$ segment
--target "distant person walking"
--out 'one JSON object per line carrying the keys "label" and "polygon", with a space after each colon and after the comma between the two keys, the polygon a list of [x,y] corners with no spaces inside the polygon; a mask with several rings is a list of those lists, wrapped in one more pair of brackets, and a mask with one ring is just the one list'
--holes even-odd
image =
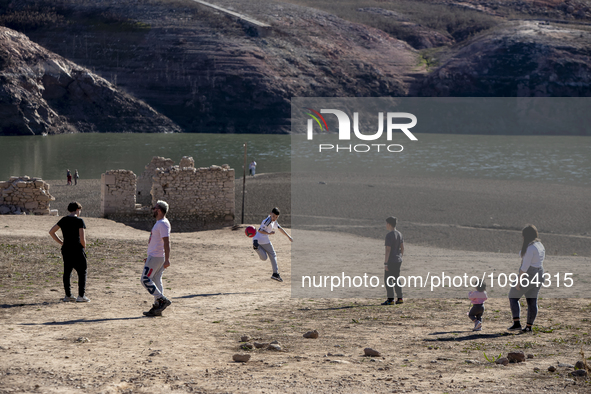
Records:
{"label": "distant person walking", "polygon": [[[543,263],[545,256],[545,249],[540,240],[537,228],[533,225],[529,224],[522,229],[523,244],[520,252],[521,264],[519,271],[519,279],[517,285],[511,288],[508,295],[514,323],[508,330],[520,330],[524,333],[532,332],[532,328],[538,311],[538,307],[537,302],[540,286],[544,281],[543,275],[544,275]],[[520,322],[520,308],[519,299],[525,295],[528,307],[526,326],[522,329]],[[523,283],[526,277],[529,285],[525,287],[521,286],[522,280],[524,276]]]}
{"label": "distant person walking", "polygon": [[[49,233],[56,242],[61,245],[61,252],[63,257],[64,265],[63,281],[65,293],[64,302],[90,302],[90,300],[85,294],[85,289],[87,277],[87,259],[85,251],[86,244],[85,233],[86,226],[83,219],[79,217],[82,207],[78,202],[72,202],[68,206],[69,215],[59,220],[57,224],[52,227]],[[78,277],[78,297],[74,298],[71,293],[70,284],[72,270],[76,270]],[[56,233],[60,228],[62,231],[63,240],[58,237]]]}
{"label": "distant person walking", "polygon": [[74,181],[76,186],[77,184],[77,182],[79,178],[79,174],[76,168],[74,175]]}
{"label": "distant person walking", "polygon": [[167,203],[163,201],[157,201],[156,205],[152,208],[153,215],[157,220],[151,231],[149,241],[147,256],[141,279],[142,284],[150,294],[154,296],[154,303],[151,309],[147,312],[142,312],[146,316],[161,316],[164,309],[171,305],[171,301],[166,298],[163,293],[162,275],[165,269],[170,266],[170,237],[171,227],[170,223],[166,217],[169,207]]}
{"label": "distant person walking", "polygon": [[254,177],[256,172],[256,165],[257,165],[256,161],[253,160],[249,165],[249,174]]}
{"label": "distant person walking", "polygon": [[404,251],[403,236],[396,228],[397,222],[397,218],[393,217],[389,217],[386,219],[388,233],[385,239],[385,255],[384,268],[385,272],[384,277],[385,285],[387,292],[387,300],[381,304],[384,305],[392,305],[394,302],[394,289],[397,297],[395,304],[403,304],[403,296],[401,287],[398,284],[398,277],[400,276],[400,272]]}
{"label": "distant person walking", "polygon": [[72,175],[69,169],[67,169],[67,185],[72,185]]}
{"label": "distant person walking", "polygon": [[271,262],[273,273],[271,279],[281,282],[284,282],[278,271],[278,267],[276,253],[272,244],[268,236],[275,234],[275,228],[278,228],[293,243],[293,238],[278,224],[277,220],[280,214],[279,208],[274,207],[268,217],[263,220],[253,239],[253,247],[259,256],[260,260],[266,261],[268,256]]}

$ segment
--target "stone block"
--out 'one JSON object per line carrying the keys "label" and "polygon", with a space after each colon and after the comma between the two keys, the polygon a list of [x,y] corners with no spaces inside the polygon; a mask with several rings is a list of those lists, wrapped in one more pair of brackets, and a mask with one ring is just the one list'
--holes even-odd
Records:
{"label": "stone block", "polygon": [[19,188],[25,188],[27,187],[27,183],[23,181],[18,181],[14,184]]}
{"label": "stone block", "polygon": [[28,209],[37,209],[39,205],[38,202],[34,201],[30,202],[26,202],[25,204],[25,208]]}
{"label": "stone block", "polygon": [[109,174],[105,174],[104,177],[104,184],[109,185],[115,185],[116,181],[116,179],[115,175]]}

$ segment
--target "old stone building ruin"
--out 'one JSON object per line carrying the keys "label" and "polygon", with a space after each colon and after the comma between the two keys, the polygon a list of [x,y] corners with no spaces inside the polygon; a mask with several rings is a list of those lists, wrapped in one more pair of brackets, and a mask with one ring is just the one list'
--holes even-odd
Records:
{"label": "old stone building ruin", "polygon": [[49,190],[50,185],[40,178],[31,178],[27,176],[19,177],[12,176],[8,181],[0,182],[0,214],[25,214],[48,215],[50,214],[57,215],[57,211],[50,209],[50,202],[56,199],[50,195]]}
{"label": "old stone building ruin", "polygon": [[125,222],[141,224],[145,222],[147,228],[153,220],[150,208],[159,200],[165,200],[171,206],[167,216],[174,223],[174,229],[189,230],[211,228],[226,225],[233,225],[235,212],[234,201],[234,183],[235,171],[227,165],[195,168],[193,157],[183,157],[179,165],[175,166],[173,160],[155,156],[138,179],[132,171],[122,170],[108,171],[101,176],[101,211],[103,217]]}

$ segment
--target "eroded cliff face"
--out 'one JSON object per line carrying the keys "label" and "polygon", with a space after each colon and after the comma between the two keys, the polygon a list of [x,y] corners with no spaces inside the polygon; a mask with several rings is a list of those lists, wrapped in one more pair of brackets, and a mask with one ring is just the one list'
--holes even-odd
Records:
{"label": "eroded cliff face", "polygon": [[591,35],[589,31],[576,30],[566,25],[557,25],[535,21],[517,21],[505,25],[469,42],[448,60],[421,81],[419,90],[422,96],[488,96],[553,97],[591,97]]}
{"label": "eroded cliff face", "polygon": [[0,26],[0,135],[23,135],[97,131],[130,132],[149,132],[180,131],[179,127],[144,103],[119,91],[111,84],[97,75],[30,41],[25,35]]}
{"label": "eroded cliff face", "polygon": [[[308,8],[279,3],[266,3],[247,10],[274,27],[270,36],[260,37],[234,19],[192,3],[118,2],[100,1],[75,5],[76,20],[95,19],[83,25],[65,24],[59,29],[40,28],[29,33],[31,39],[79,64],[90,68],[119,88],[142,100],[189,132],[242,133],[288,133],[290,128],[290,98],[296,96],[360,97],[371,96],[404,96],[407,92],[407,76],[419,63],[419,53],[406,44],[379,30],[348,22],[329,14]],[[142,22],[132,24],[113,17],[109,23],[98,21],[106,8],[111,13]]]}
{"label": "eroded cliff face", "polygon": [[[270,35],[262,36],[233,18],[187,0],[97,0],[93,2],[62,0],[58,9],[51,9],[51,21],[27,30],[31,40],[62,56],[51,55],[52,62],[37,54],[15,57],[4,49],[0,61],[3,75],[20,75],[2,83],[2,107],[7,126],[2,129],[21,134],[78,131],[172,131],[224,133],[287,133],[290,129],[290,98],[295,97],[466,96],[588,96],[591,91],[589,68],[591,61],[589,8],[578,3],[557,0],[529,3],[487,0],[463,2],[441,0],[437,2],[459,10],[468,9],[486,14],[495,21],[492,30],[475,30],[475,36],[442,33],[408,20],[409,16],[378,8],[361,8],[355,12],[397,20],[412,38],[412,42],[401,41],[378,29],[347,21],[328,12],[283,2],[247,0],[217,0],[216,4],[253,17],[272,26]],[[543,21],[512,21],[517,11],[528,17],[563,18],[558,23]],[[14,10],[33,0],[0,0]]]}

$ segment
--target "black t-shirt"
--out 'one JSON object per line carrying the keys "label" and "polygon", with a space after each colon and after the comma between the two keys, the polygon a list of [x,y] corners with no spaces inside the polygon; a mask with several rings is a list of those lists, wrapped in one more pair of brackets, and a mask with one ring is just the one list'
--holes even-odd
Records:
{"label": "black t-shirt", "polygon": [[85,223],[82,218],[71,216],[64,216],[57,224],[62,231],[64,242],[63,246],[68,248],[73,247],[77,247],[81,246],[80,242],[79,229],[82,228],[86,229]]}
{"label": "black t-shirt", "polygon": [[403,242],[403,238],[401,233],[397,230],[393,230],[386,235],[385,242],[385,246],[390,246],[391,248],[390,254],[389,256],[388,263],[401,263],[402,259],[400,247]]}

